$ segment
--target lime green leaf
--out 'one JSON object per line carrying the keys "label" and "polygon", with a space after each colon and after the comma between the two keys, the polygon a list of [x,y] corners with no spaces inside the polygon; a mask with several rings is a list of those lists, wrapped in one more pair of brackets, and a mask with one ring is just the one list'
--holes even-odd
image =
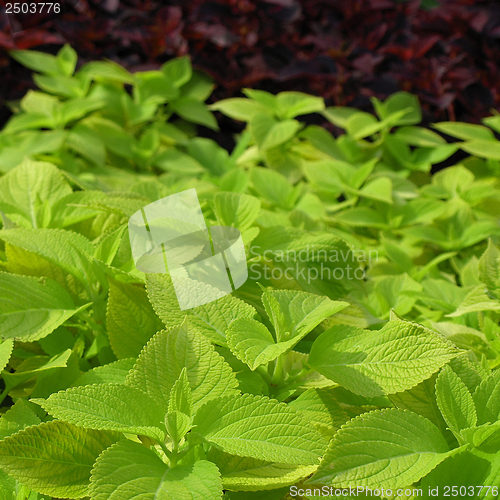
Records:
{"label": "lime green leaf", "polygon": [[197,124],[205,126],[213,130],[218,130],[218,125],[216,120],[205,104],[193,98],[187,97],[182,97],[171,102],[171,105],[173,110],[184,119]]}
{"label": "lime green leaf", "polygon": [[48,228],[30,229],[16,228],[14,229],[4,229],[0,231],[0,239],[10,244],[43,257],[76,277],[86,284],[90,284],[94,281],[90,274],[90,256],[93,252],[93,248],[90,242],[84,236],[70,231]]}
{"label": "lime green leaf", "polygon": [[487,422],[494,423],[500,419],[500,371],[498,368],[484,380],[480,384],[476,389],[473,396],[477,411],[478,421],[479,425]]}
{"label": "lime green leaf", "polygon": [[143,287],[136,285],[110,280],[106,320],[107,331],[113,351],[118,358],[136,357],[150,338],[161,329],[161,323],[154,313]]}
{"label": "lime green leaf", "polygon": [[161,429],[164,413],[154,400],[138,389],[118,384],[95,384],[84,386],[76,387],[55,393],[45,400],[38,399],[33,400],[54,417],[79,426],[92,429],[117,431],[121,432],[146,435],[156,439],[162,439],[164,433]]}
{"label": "lime green leaf", "polygon": [[118,64],[112,61],[92,61],[82,66],[78,74],[84,75],[96,81],[110,81],[130,84],[134,81],[132,75],[124,68]]}
{"label": "lime green leaf", "polygon": [[257,313],[253,307],[231,295],[228,295],[210,303],[184,311],[180,309],[169,275],[147,274],[146,279],[147,292],[149,299],[156,313],[167,327],[177,326],[186,321],[191,329],[220,345],[226,345],[225,332],[233,320],[237,318],[253,317]]}
{"label": "lime green leaf", "polygon": [[274,489],[284,486],[291,485],[315,472],[318,467],[314,465],[302,466],[265,462],[265,461],[229,455],[214,448],[209,451],[208,458],[217,465],[222,476],[223,485],[225,489],[239,491],[256,491]]}
{"label": "lime green leaf", "polygon": [[189,81],[192,75],[192,70],[191,63],[189,57],[185,56],[177,58],[171,60],[162,65],[161,70],[165,75],[170,83],[176,87],[180,87]]}
{"label": "lime green leaf", "polygon": [[189,331],[185,324],[158,333],[150,340],[141,353],[136,364],[127,379],[127,384],[144,391],[166,411],[169,405],[169,394],[184,368],[191,387],[193,408],[195,411],[204,403],[219,396],[236,394],[237,382],[231,369],[208,341],[202,335]]}
{"label": "lime green leaf", "polygon": [[0,343],[0,371],[2,371],[6,366],[10,359],[11,353],[12,355],[13,344],[13,340],[11,339],[7,339]]}
{"label": "lime green leaf", "polygon": [[227,341],[228,345],[235,356],[249,366],[252,370],[273,360],[291,348],[300,339],[276,343],[273,337],[267,328],[261,323],[255,320],[247,318],[243,318],[234,321],[230,326],[226,333]]}
{"label": "lime green leaf", "polygon": [[214,210],[220,224],[227,226],[233,226],[243,230],[251,226],[259,214],[261,204],[259,200],[252,196],[240,193],[228,192],[219,192],[214,197]]}
{"label": "lime green leaf", "polygon": [[405,110],[406,112],[402,117],[398,118],[394,125],[413,125],[418,123],[422,120],[420,104],[417,97],[406,92],[396,92],[383,102],[384,115],[380,117],[385,120],[392,114]]}
{"label": "lime green leaf", "polygon": [[96,367],[82,374],[72,385],[73,387],[94,384],[124,384],[128,373],[132,368],[135,362],[135,358],[125,358],[117,361]]}
{"label": "lime green leaf", "polygon": [[423,491],[423,496],[419,496],[419,498],[429,499],[434,497],[428,494],[430,491],[437,492],[444,492],[451,486],[462,495],[464,491],[463,485],[471,487],[466,489],[468,496],[478,498],[484,498],[484,495],[477,495],[481,489],[487,490],[480,485],[489,485],[490,483],[486,481],[490,467],[490,463],[486,460],[475,455],[467,450],[465,450],[446,459],[427,475],[422,480],[421,486]]}
{"label": "lime green leaf", "polygon": [[27,486],[40,493],[57,497],[74,499],[88,496],[88,485],[92,466],[100,453],[116,441],[116,436],[112,433],[83,429],[60,421],[52,421],[27,428],[7,438],[0,442],[0,467],[11,476]]}
{"label": "lime green leaf", "polygon": [[324,375],[355,393],[369,397],[400,392],[411,388],[429,377],[460,352],[437,334],[417,324],[396,319],[389,322],[379,331],[372,331],[339,325],[335,326],[321,334],[312,346],[309,361],[311,365]]}
{"label": "lime green leaf", "polygon": [[441,122],[433,125],[434,128],[448,135],[464,140],[477,140],[494,141],[494,136],[491,130],[481,125],[455,122]]}
{"label": "lime green leaf", "polygon": [[105,450],[98,458],[92,470],[89,491],[92,500],[102,500],[138,498],[153,500],[159,497],[154,494],[159,490],[163,477],[167,471],[167,465],[151,450],[141,444],[127,440],[122,440]]}
{"label": "lime green leaf", "polygon": [[460,430],[475,426],[477,422],[476,410],[472,396],[464,382],[461,379],[449,366],[445,366],[441,371],[436,381],[436,399],[441,412],[449,428],[455,433],[459,433]]}
{"label": "lime green leaf", "polygon": [[286,118],[293,118],[300,115],[323,111],[325,108],[324,101],[322,98],[295,91],[287,91],[281,92],[276,96],[276,102],[278,111],[281,117]]}
{"label": "lime green leaf", "polygon": [[280,145],[294,137],[300,127],[300,123],[298,121],[289,119],[288,120],[280,121],[275,120],[272,116],[266,113],[258,113],[251,118],[250,125],[250,130],[255,141],[260,149],[264,151]]}
{"label": "lime green leaf", "polygon": [[56,282],[47,278],[40,278],[0,272],[0,336],[6,338],[14,338],[26,341],[34,341],[47,336],[71,317],[87,306],[75,307],[73,300],[66,290]]}
{"label": "lime green leaf", "polygon": [[460,143],[461,150],[462,149],[470,154],[483,158],[496,160],[500,160],[500,141],[488,140],[482,140],[478,139],[476,140],[472,140]]}
{"label": "lime green leaf", "polygon": [[2,416],[0,419],[0,439],[3,439],[20,431],[29,426],[40,424],[40,418],[38,417],[33,409],[34,405],[28,402],[24,399],[18,399],[15,404],[8,409]]}
{"label": "lime green leaf", "polygon": [[318,432],[311,428],[307,421],[283,404],[262,396],[244,394],[236,398],[230,397],[214,399],[199,409],[194,420],[194,432],[227,453],[252,458],[289,464],[306,465],[315,465],[324,449],[324,440]]}
{"label": "lime green leaf", "polygon": [[27,226],[38,227],[48,224],[48,215],[45,211],[47,205],[56,202],[73,191],[59,170],[52,164],[27,160],[0,178],[0,209],[13,220]]}
{"label": "lime green leaf", "polygon": [[327,431],[330,435],[349,419],[347,415],[331,388],[310,388],[304,392],[296,399],[289,403],[289,407],[301,414],[306,420],[314,425],[319,429]]}
{"label": "lime green leaf", "polygon": [[178,378],[172,388],[169,397],[168,412],[179,411],[189,416],[192,414],[192,394],[187,375],[186,368],[183,368]]}
{"label": "lime green leaf", "polygon": [[71,76],[74,72],[77,62],[78,56],[74,49],[72,49],[70,45],[66,44],[59,50],[56,57],[62,73],[67,76]]}
{"label": "lime green leaf", "polygon": [[10,52],[10,55],[17,61],[28,68],[41,73],[52,75],[58,75],[62,73],[62,69],[58,60],[55,56],[42,52],[30,50],[15,50]]}
{"label": "lime green leaf", "polygon": [[255,101],[244,98],[230,98],[221,100],[211,105],[210,108],[215,111],[219,111],[231,118],[242,121],[249,121],[257,113],[266,112],[266,107]]}
{"label": "lime green leaf", "polygon": [[400,488],[417,481],[428,473],[454,451],[449,451],[446,442],[437,428],[426,418],[408,411],[390,408],[363,414],[351,420],[338,431],[330,443],[317,472],[307,483],[330,485],[336,487]]}
{"label": "lime green leaf", "polygon": [[262,293],[262,299],[266,312],[270,319],[275,329],[278,342],[288,340],[295,338],[298,341],[310,332],[323,321],[333,315],[350,305],[346,302],[340,301],[333,301],[327,297],[301,291],[293,290],[278,290],[268,289]]}

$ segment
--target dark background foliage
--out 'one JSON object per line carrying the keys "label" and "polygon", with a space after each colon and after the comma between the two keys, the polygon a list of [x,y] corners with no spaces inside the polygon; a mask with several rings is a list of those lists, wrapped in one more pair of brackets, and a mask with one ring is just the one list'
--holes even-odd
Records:
{"label": "dark background foliage", "polygon": [[[8,49],[35,49],[53,52],[63,43],[68,42],[78,51],[82,62],[108,57],[132,70],[153,68],[172,57],[191,54],[194,66],[211,74],[217,83],[215,98],[235,96],[243,86],[275,91],[294,89],[325,96],[328,105],[347,105],[370,110],[369,96],[384,97],[400,89],[418,94],[426,114],[426,121],[450,120],[477,121],[500,104],[500,3],[496,0],[208,0],[66,0],[61,3],[61,14],[38,15],[3,15],[0,37],[0,91],[3,102],[18,98],[32,85],[30,72],[7,57]],[[2,122],[8,115],[7,107],[2,106]]]}

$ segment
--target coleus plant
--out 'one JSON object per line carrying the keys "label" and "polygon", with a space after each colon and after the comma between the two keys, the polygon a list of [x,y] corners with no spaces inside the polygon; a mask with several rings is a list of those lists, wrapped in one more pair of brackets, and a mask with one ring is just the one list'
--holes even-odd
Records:
{"label": "coleus plant", "polygon": [[[89,126],[87,131],[107,144],[97,163],[66,143],[45,151],[26,150],[22,161],[11,156],[16,137],[46,137],[46,122],[26,131],[8,129],[30,112],[27,104],[2,133],[0,192],[0,366],[2,370],[0,433],[0,493],[9,500],[58,498],[176,498],[282,499],[295,487],[304,492],[320,487],[419,488],[453,485],[490,486],[476,493],[482,498],[495,498],[499,484],[500,253],[498,249],[500,193],[494,135],[466,124],[437,124],[435,128],[462,141],[449,145],[438,133],[416,126],[421,117],[417,100],[406,94],[397,94],[383,102],[374,101],[377,117],[344,108],[325,108],[320,99],[291,91],[275,95],[247,90],[248,98],[215,103],[211,108],[248,122],[231,152],[196,134],[187,114],[173,113],[169,102],[180,97],[156,94],[165,74],[130,75],[131,94],[114,72],[122,72],[111,63],[90,63],[96,72],[83,96],[108,92],[99,107],[58,127],[66,139],[86,118],[125,130],[129,144],[162,126],[186,134],[181,141],[161,139],[151,151],[171,158],[163,166],[121,156],[111,148],[112,136]],[[206,222],[239,228],[247,251],[249,279],[237,292],[208,304],[181,312],[168,274],[144,274],[135,268],[127,235],[127,219],[144,205],[188,187],[196,187]],[[67,47],[57,57],[36,68],[50,78],[41,79],[49,101],[63,107],[74,98],[47,87],[63,71],[79,81],[89,69],[72,70],[66,61],[75,57]],[[131,127],[116,102],[138,103],[144,97],[154,113]],[[347,132],[337,137],[296,117],[318,111]],[[430,168],[460,147],[472,156],[431,176]],[[190,69],[186,58],[168,65],[181,96]],[[41,54],[19,53],[15,56],[33,66]],[[495,116],[484,123],[494,129]]]}

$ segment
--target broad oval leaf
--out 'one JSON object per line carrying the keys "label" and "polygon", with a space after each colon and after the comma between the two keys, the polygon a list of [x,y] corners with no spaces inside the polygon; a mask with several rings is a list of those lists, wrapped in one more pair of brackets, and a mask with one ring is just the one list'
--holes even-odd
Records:
{"label": "broad oval leaf", "polygon": [[219,398],[209,402],[199,409],[195,417],[193,432],[221,449],[226,453],[263,460],[288,464],[305,465],[317,464],[326,444],[324,438],[297,413],[290,409],[287,405],[265,397],[244,394],[236,398],[232,397]]}
{"label": "broad oval leaf", "polygon": [[164,413],[155,401],[138,389],[118,384],[95,384],[76,387],[55,393],[45,400],[37,399],[33,400],[54,417],[79,426],[92,429],[109,430],[135,434],[143,434],[159,440],[164,438],[163,423]]}
{"label": "broad oval leaf", "polygon": [[0,442],[0,467],[11,476],[36,491],[43,494],[58,497],[75,499],[87,496],[90,474],[93,464],[100,453],[111,445],[117,440],[118,436],[113,433],[79,428],[68,423],[57,421],[53,421],[29,427],[7,438]]}
{"label": "broad oval leaf", "polygon": [[321,334],[312,346],[309,360],[311,365],[325,376],[357,394],[370,397],[399,392],[409,389],[428,378],[442,366],[461,353],[452,344],[432,331],[417,324],[396,319],[388,322],[379,332],[341,325],[335,326]]}
{"label": "broad oval leaf", "polygon": [[417,481],[428,473],[455,450],[449,451],[447,444],[438,429],[426,418],[409,411],[390,408],[363,414],[351,420],[338,431],[330,443],[317,472],[307,483],[312,484],[321,484],[344,488],[352,487],[385,488],[393,489],[406,486]]}
{"label": "broad oval leaf", "polygon": [[186,325],[181,325],[158,333],[150,340],[141,353],[134,367],[129,374],[126,383],[130,386],[144,391],[166,411],[169,405],[169,397],[171,390],[184,368],[191,388],[193,409],[195,410],[211,399],[226,395],[237,395],[237,380],[230,367],[202,335],[188,331]]}

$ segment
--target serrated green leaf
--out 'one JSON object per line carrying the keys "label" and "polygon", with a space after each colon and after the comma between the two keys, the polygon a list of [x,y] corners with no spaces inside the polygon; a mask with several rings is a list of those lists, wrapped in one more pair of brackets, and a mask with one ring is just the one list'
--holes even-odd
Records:
{"label": "serrated green leaf", "polygon": [[252,370],[273,360],[288,350],[292,348],[295,343],[295,339],[285,342],[276,343],[272,335],[264,325],[256,320],[243,318],[233,321],[226,333],[227,342],[230,349],[237,358],[247,364]]}
{"label": "serrated green leaf", "polygon": [[12,353],[13,345],[13,340],[11,339],[7,339],[0,343],[0,371],[1,371],[5,368],[9,361]]}
{"label": "serrated green leaf", "polygon": [[143,287],[137,285],[110,280],[106,319],[107,332],[110,340],[111,347],[118,358],[136,357],[150,338],[162,327],[161,323],[154,313]]}
{"label": "serrated green leaf", "polygon": [[50,214],[46,211],[48,204],[53,203],[73,192],[62,174],[56,167],[49,163],[26,160],[0,178],[0,209],[13,220],[28,227],[34,227],[47,226]]}
{"label": "serrated green leaf", "polygon": [[253,307],[231,295],[228,295],[210,303],[199,306],[186,311],[181,311],[169,275],[150,274],[146,276],[146,286],[149,299],[156,313],[167,327],[177,326],[185,322],[193,330],[209,339],[216,344],[226,345],[225,333],[232,321],[237,318],[254,317],[256,312]]}
{"label": "serrated green leaf", "polygon": [[33,408],[37,407],[23,399],[18,399],[15,404],[8,409],[2,416],[0,419],[0,439],[3,439],[22,430],[27,427],[39,424],[41,420],[36,414]]}
{"label": "serrated green leaf", "polygon": [[162,431],[164,413],[158,404],[139,389],[118,384],[96,384],[72,388],[52,394],[47,400],[33,400],[50,414],[55,417],[75,425],[90,429],[115,431],[134,434],[142,434],[159,440],[163,438],[164,431]]}
{"label": "serrated green leaf", "polygon": [[91,270],[92,269],[90,255],[94,252],[91,243],[84,236],[70,231],[48,228],[30,229],[16,228],[14,229],[4,229],[0,231],[0,239],[10,244],[45,258],[50,262],[60,267],[76,277],[85,284],[89,284],[93,282]]}
{"label": "serrated green leaf", "polygon": [[312,346],[309,361],[311,365],[324,375],[355,393],[369,397],[400,392],[411,388],[429,377],[460,352],[437,334],[417,324],[396,319],[389,322],[379,331],[372,331],[339,325],[335,326],[321,334]]}
{"label": "serrated green leaf", "polygon": [[150,340],[141,353],[134,367],[127,378],[127,385],[144,391],[161,406],[165,413],[168,409],[170,392],[185,367],[191,389],[193,409],[194,411],[207,401],[226,395],[236,395],[237,381],[231,369],[208,341],[202,335],[189,331],[186,326],[182,325],[158,333]]}
{"label": "serrated green leaf", "polygon": [[494,423],[500,419],[500,370],[496,369],[492,374],[480,383],[480,384],[473,393],[473,397],[476,407],[478,419],[478,424],[488,423],[486,422]]}
{"label": "serrated green leaf", "polygon": [[477,414],[472,396],[464,382],[460,378],[449,366],[445,366],[441,371],[436,381],[436,399],[441,412],[448,426],[454,433],[458,433],[463,429],[475,426],[477,422]]}
{"label": "serrated green leaf", "polygon": [[195,416],[193,432],[202,437],[208,442],[217,446],[226,453],[263,460],[296,465],[315,465],[324,449],[325,442],[321,435],[315,430],[311,428],[308,422],[284,404],[263,396],[254,396],[247,393],[237,397],[225,397],[212,400],[199,409]]}
{"label": "serrated green leaf", "polygon": [[449,451],[446,442],[437,428],[425,418],[409,411],[391,408],[363,414],[351,420],[338,431],[330,443],[317,472],[307,483],[329,485],[342,488],[355,487],[380,488],[381,487],[393,489],[404,487],[417,481],[428,473],[454,451]]}
{"label": "serrated green leaf", "polygon": [[129,441],[123,440],[106,450],[98,459],[92,471],[90,490],[92,500],[118,500],[132,498],[140,498],[144,500],[166,499],[185,500],[218,500],[222,498],[222,485],[219,472],[215,464],[202,460],[196,462],[190,466],[181,465],[171,469],[152,451],[140,444]]}
{"label": "serrated green leaf", "polygon": [[427,475],[422,480],[422,496],[418,497],[428,499],[436,497],[429,495],[430,491],[437,491],[443,494],[448,487],[454,486],[461,495],[460,490],[460,486],[471,486],[472,489],[466,488],[467,496],[478,498],[484,498],[483,495],[475,495],[480,492],[480,486],[488,484],[486,480],[490,466],[488,461],[475,455],[467,450],[465,450],[457,454],[446,459]]}
{"label": "serrated green leaf", "polygon": [[11,476],[35,491],[43,494],[72,499],[88,496],[88,485],[92,466],[100,453],[115,442],[118,437],[113,433],[83,429],[64,422],[52,421],[27,428],[7,438],[0,442],[0,467]]}
{"label": "serrated green leaf", "polygon": [[286,341],[294,338],[298,340],[305,336],[324,320],[344,309],[349,305],[347,302],[339,301],[333,301],[327,297],[301,291],[293,290],[278,290],[268,289],[262,293],[262,301],[266,311],[274,327],[278,341]]}
{"label": "serrated green leaf", "polygon": [[112,500],[127,499],[136,497],[146,500],[151,500],[162,498],[156,495],[161,485],[162,477],[166,474],[167,466],[154,452],[141,444],[127,440],[122,440],[105,450],[98,458],[92,470],[89,491],[92,500]]}
{"label": "serrated green leaf", "polygon": [[183,368],[178,378],[172,388],[169,397],[168,412],[179,411],[189,416],[192,416],[192,394],[187,373],[186,368]]}
{"label": "serrated green leaf", "polygon": [[208,458],[217,465],[221,473],[224,489],[234,491],[259,491],[279,488],[283,486],[291,485],[313,473],[318,467],[314,465],[304,466],[299,466],[286,464],[272,463],[254,459],[234,456],[229,455],[213,447],[208,454]]}
{"label": "serrated green leaf", "polygon": [[25,341],[33,341],[46,337],[67,320],[87,306],[76,307],[71,297],[66,290],[53,280],[41,278],[39,279],[32,277],[0,272],[0,337],[7,338],[14,338]]}
{"label": "serrated green leaf", "polygon": [[307,421],[312,423],[320,430],[325,430],[330,435],[349,419],[347,415],[331,388],[311,388],[302,393],[298,398],[289,403],[289,407],[301,414]]}
{"label": "serrated green leaf", "polygon": [[260,200],[252,196],[240,193],[224,192],[219,192],[214,197],[214,210],[220,224],[226,226],[234,226],[241,230],[249,228],[255,220],[259,214],[260,208]]}
{"label": "serrated green leaf", "polygon": [[100,366],[98,366],[82,374],[72,385],[73,387],[94,384],[124,384],[127,375],[135,363],[135,358],[125,358],[117,361]]}

